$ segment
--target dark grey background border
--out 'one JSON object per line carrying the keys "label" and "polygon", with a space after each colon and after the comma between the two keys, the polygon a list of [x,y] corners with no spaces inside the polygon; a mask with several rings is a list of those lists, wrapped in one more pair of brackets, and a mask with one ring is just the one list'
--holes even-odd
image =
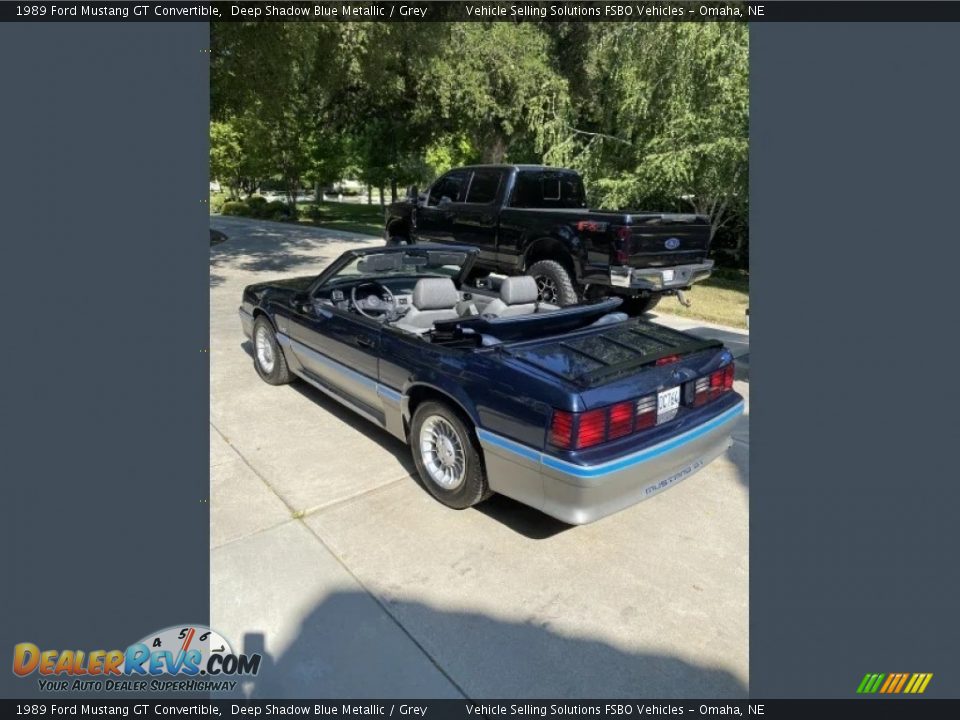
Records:
{"label": "dark grey background border", "polygon": [[[958,443],[954,273],[960,261],[960,240],[954,219],[960,146],[956,68],[960,66],[960,25],[764,25],[752,27],[752,276],[751,691],[754,696],[851,696],[863,672],[935,672],[928,696],[958,696],[958,489],[954,446]],[[0,113],[3,340],[2,428],[4,471],[1,654],[23,639],[60,649],[122,646],[161,626],[208,618],[208,405],[206,196],[208,86],[205,24],[87,24],[0,25],[4,113]],[[24,696],[26,687],[0,668],[0,696]]]}
{"label": "dark grey background border", "polygon": [[121,649],[155,630],[178,623],[207,623],[209,618],[209,492],[208,238],[208,54],[208,24],[47,24],[0,25],[0,66],[3,70],[0,124],[0,290],[4,312],[0,359],[3,466],[3,556],[0,652],[0,696],[24,696],[37,691],[36,678],[21,682],[10,672],[13,644],[27,640],[46,648]]}
{"label": "dark grey background border", "polygon": [[955,76],[960,65],[960,25],[767,24],[751,26],[751,409],[750,692],[755,697],[851,697],[866,672],[933,672],[927,696],[960,697],[960,574],[958,568],[960,490],[956,460],[960,434],[956,374],[958,297],[955,275],[960,263],[960,235],[955,218],[960,188],[960,99]]}

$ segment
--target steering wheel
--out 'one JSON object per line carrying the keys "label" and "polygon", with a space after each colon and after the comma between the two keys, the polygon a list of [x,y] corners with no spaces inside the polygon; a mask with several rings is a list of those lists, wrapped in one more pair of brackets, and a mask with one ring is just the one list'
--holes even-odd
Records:
{"label": "steering wheel", "polygon": [[[397,302],[395,297],[391,290],[385,285],[377,281],[365,281],[353,286],[351,290],[351,301],[353,306],[360,314],[369,319],[378,320],[384,317],[389,317],[393,315],[397,308]],[[385,305],[379,306],[365,310],[360,301],[358,301],[357,294],[358,289],[365,286],[372,286],[378,289],[378,294],[374,296],[379,299],[381,294],[385,294],[388,298]],[[379,314],[370,314],[368,310],[379,313]],[[367,302],[365,298],[363,302]]]}

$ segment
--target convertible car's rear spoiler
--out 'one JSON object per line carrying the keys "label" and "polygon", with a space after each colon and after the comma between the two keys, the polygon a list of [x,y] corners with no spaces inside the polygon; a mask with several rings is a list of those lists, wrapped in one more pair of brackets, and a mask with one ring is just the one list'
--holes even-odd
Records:
{"label": "convertible car's rear spoiler", "polygon": [[724,346],[717,340],[706,340],[634,318],[627,321],[591,328],[587,331],[570,335],[566,337],[519,343],[504,347],[504,352],[543,371],[581,387],[590,387],[607,382],[646,366],[681,361],[683,356],[711,349],[720,349]]}

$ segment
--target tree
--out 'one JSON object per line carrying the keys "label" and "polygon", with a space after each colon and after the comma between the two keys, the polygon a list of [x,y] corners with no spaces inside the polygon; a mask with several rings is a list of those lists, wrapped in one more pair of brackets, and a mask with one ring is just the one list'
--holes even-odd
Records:
{"label": "tree", "polygon": [[681,200],[696,212],[705,214],[711,219],[711,237],[745,207],[747,195],[748,145],[748,62],[747,28],[737,23],[627,23],[596,26],[587,72],[596,102],[579,106],[574,127],[570,127],[566,139],[549,150],[547,155],[581,168],[603,204],[624,207],[652,198]]}
{"label": "tree", "polygon": [[549,134],[559,120],[563,122],[569,104],[566,81],[552,66],[550,41],[544,30],[535,23],[452,23],[449,40],[430,67],[430,81],[424,89],[423,97],[446,133],[464,132],[480,151],[485,162],[502,162],[508,157],[513,141],[524,134],[536,135],[541,146],[549,142]]}

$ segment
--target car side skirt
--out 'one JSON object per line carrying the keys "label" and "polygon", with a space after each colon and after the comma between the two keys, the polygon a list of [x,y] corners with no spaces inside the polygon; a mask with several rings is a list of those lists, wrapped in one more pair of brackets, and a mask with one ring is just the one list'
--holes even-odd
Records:
{"label": "car side skirt", "polygon": [[[277,332],[276,337],[278,343],[284,351],[290,371],[311,385],[378,426],[386,430],[399,439],[406,441],[403,425],[401,407],[402,394],[398,391],[380,383],[314,350],[282,333]],[[348,393],[344,392],[308,370],[297,359],[297,354],[309,355],[335,373]],[[361,401],[356,397],[368,393],[361,393],[360,389],[373,390],[379,402],[379,408]],[[352,387],[355,391],[352,397],[348,394]]]}

